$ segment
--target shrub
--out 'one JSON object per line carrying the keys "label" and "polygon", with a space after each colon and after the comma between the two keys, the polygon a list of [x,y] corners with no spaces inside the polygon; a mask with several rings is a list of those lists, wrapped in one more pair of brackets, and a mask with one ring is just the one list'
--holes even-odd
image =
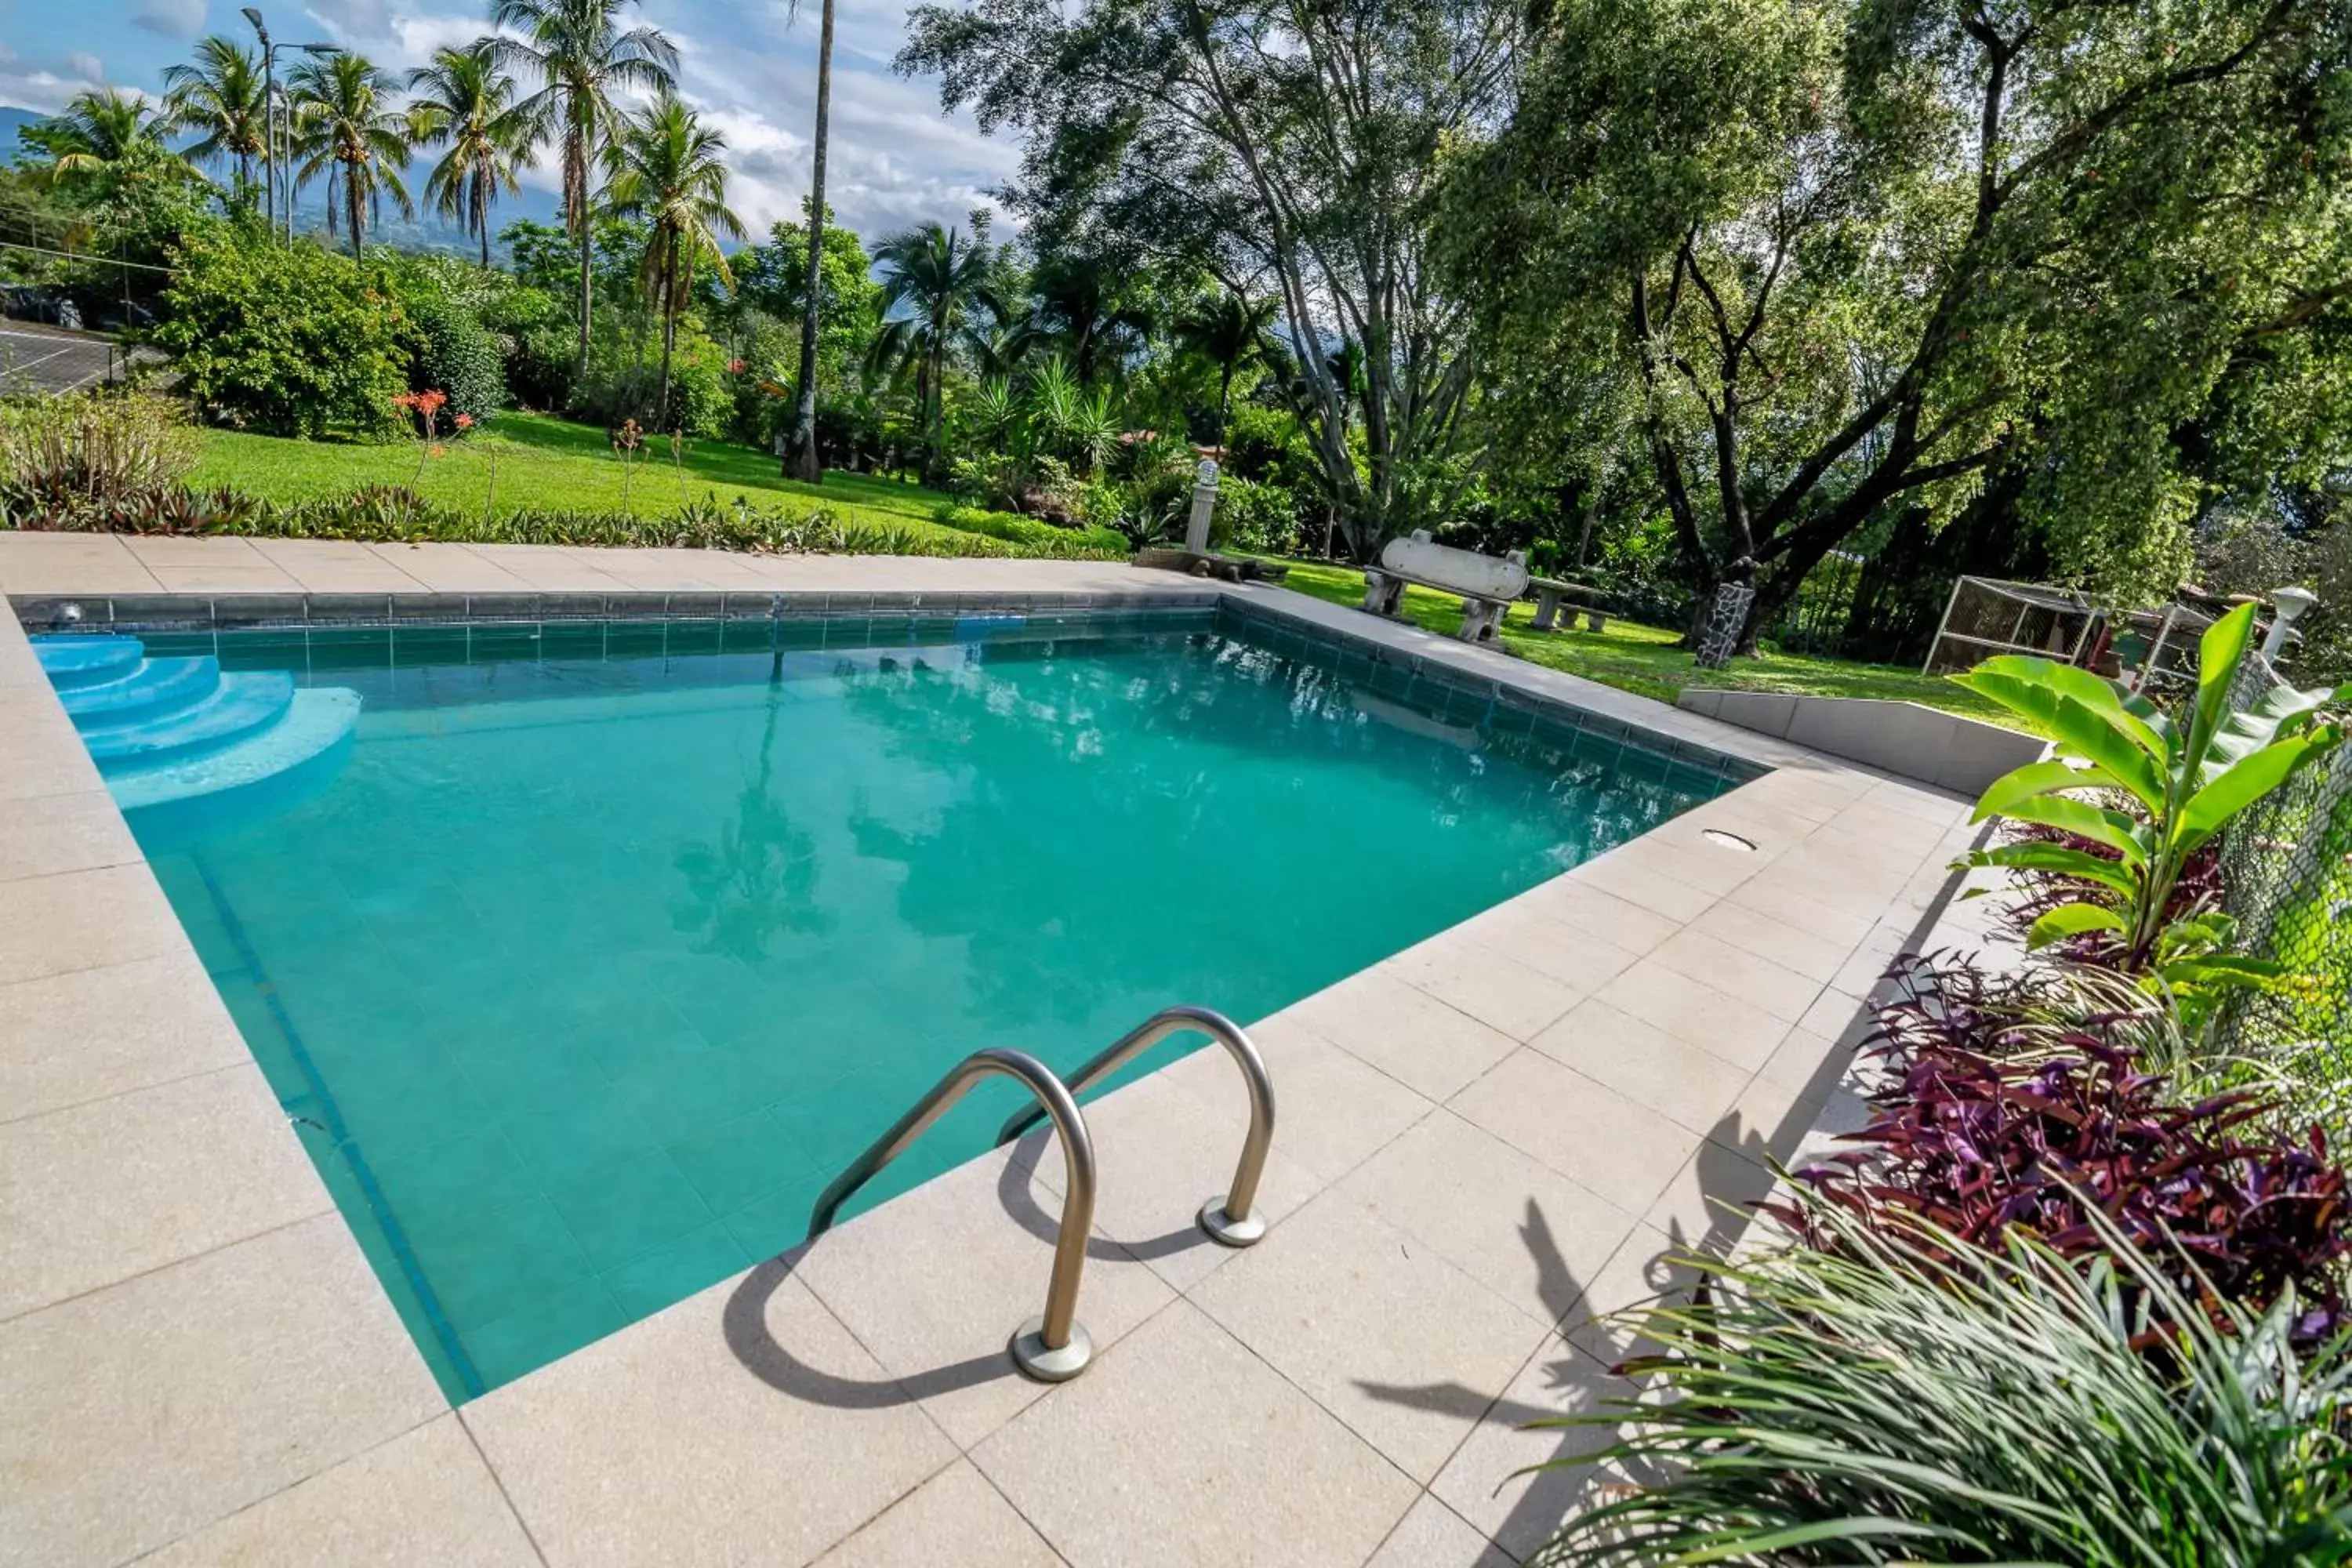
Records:
{"label": "shrub", "polygon": [[13,516],[51,512],[80,516],[116,509],[175,485],[194,465],[199,450],[178,404],[151,393],[104,390],[0,405],[0,501]]}
{"label": "shrub", "polygon": [[[1732,1267],[1690,1259],[1720,1274],[1696,1304],[1630,1313],[1627,1329],[1662,1349],[1622,1370],[1646,1379],[1646,1396],[1550,1426],[1632,1426],[1622,1441],[1570,1464],[1593,1464],[1633,1481],[1568,1523],[1532,1564],[2025,1563],[2130,1568],[2243,1568],[2341,1562],[2352,1546],[2352,1451],[2346,1441],[2352,1378],[2344,1341],[2298,1359],[2288,1327],[2300,1304],[2284,1299],[2268,1314],[2231,1307],[2212,1324],[2174,1289],[2175,1268],[2106,1230],[2113,1266],[2087,1271],[2019,1232],[1990,1249],[1923,1228],[1916,1237],[1882,1233],[1814,1200],[1806,1214],[1832,1247],[1769,1249]],[[2179,1324],[2160,1359],[2145,1354],[2139,1341],[2158,1322]]]}
{"label": "shrub", "polygon": [[1289,491],[1273,484],[1227,477],[1221,478],[1215,509],[1216,541],[1224,548],[1258,553],[1286,555],[1297,552],[1301,527],[1295,500]]}
{"label": "shrub", "polygon": [[[1997,1247],[2020,1230],[2064,1258],[2103,1258],[2110,1228],[2137,1245],[2217,1322],[2229,1302],[2264,1310],[2291,1294],[2304,1304],[2293,1328],[2298,1343],[2315,1344],[2346,1325],[2338,1268],[2352,1248],[2346,1177],[2315,1131],[2299,1144],[2245,1136],[2272,1109],[2252,1092],[2223,1093],[2180,1104],[2167,1075],[2144,1069],[2141,1051],[2119,1038],[2130,1021],[2116,1013],[2053,1025],[2039,1002],[2047,981],[1994,981],[1963,964],[1904,959],[1893,970],[1898,995],[1882,1005],[1869,1050],[1892,1074],[1872,1099],[1874,1120],[1847,1139],[1854,1150],[1798,1173],[1831,1205],[1880,1225],[1921,1220],[1969,1245]],[[1781,1211],[1801,1229],[1821,1208]],[[1834,1237],[1806,1229],[1817,1244]]]}
{"label": "shrub", "polygon": [[181,389],[207,420],[269,434],[315,437],[331,434],[381,436],[392,428],[391,399],[406,386],[406,318],[378,274],[342,256],[306,243],[287,247],[238,244],[233,237],[208,231],[194,237],[176,252],[178,271],[164,297],[166,318],[152,334],[156,344],[173,355]]}
{"label": "shrub", "polygon": [[406,308],[415,336],[415,354],[410,375],[411,391],[438,390],[446,393],[449,416],[463,414],[478,425],[506,404],[499,342],[463,307],[437,295],[426,294],[410,300]]}
{"label": "shrub", "polygon": [[934,511],[934,520],[944,526],[971,533],[1039,548],[1052,549],[1073,543],[1093,550],[1122,554],[1127,552],[1126,539],[1114,529],[1101,528],[1073,530],[1015,514],[955,505],[942,505]]}

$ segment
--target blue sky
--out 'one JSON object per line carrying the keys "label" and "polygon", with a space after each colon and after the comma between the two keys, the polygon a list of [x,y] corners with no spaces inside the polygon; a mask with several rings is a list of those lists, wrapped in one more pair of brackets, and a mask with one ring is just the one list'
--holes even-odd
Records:
{"label": "blue sky", "polygon": [[[829,198],[839,219],[871,238],[921,217],[958,222],[1013,170],[1017,152],[1009,142],[982,138],[966,116],[941,116],[934,81],[893,77],[887,64],[902,36],[907,0],[838,0]],[[730,140],[733,205],[756,233],[777,217],[796,216],[808,184],[815,62],[815,0],[788,25],[786,0],[646,0],[636,10],[672,37],[681,49],[681,89]],[[204,33],[220,31],[250,41],[238,0],[0,0],[0,106],[55,111],[78,91],[100,83],[155,93],[162,70]],[[339,42],[397,70],[421,63],[437,47],[471,39],[484,29],[485,0],[262,0],[274,37]],[[557,184],[551,170],[528,174],[525,183],[551,192]]]}

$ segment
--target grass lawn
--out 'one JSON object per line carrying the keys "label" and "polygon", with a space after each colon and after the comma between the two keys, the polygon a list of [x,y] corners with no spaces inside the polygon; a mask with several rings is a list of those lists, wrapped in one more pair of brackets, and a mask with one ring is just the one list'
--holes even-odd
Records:
{"label": "grass lawn", "polygon": [[757,507],[786,500],[824,504],[845,520],[931,531],[933,509],[949,499],[936,492],[871,476],[836,473],[817,488],[779,478],[777,459],[764,450],[721,440],[690,440],[675,466],[665,437],[652,438],[632,461],[625,487],[623,464],[601,430],[547,416],[509,412],[460,440],[442,442],[443,457],[425,456],[420,478],[418,444],[341,445],[212,430],[203,432],[203,456],[189,482],[200,488],[230,485],[261,499],[281,502],[340,494],[365,485],[414,485],[426,500],[459,512],[480,511],[487,504],[501,514],[525,508],[624,510],[652,519],[673,513],[687,500],[714,496],[723,505],[742,495]]}
{"label": "grass lawn", "polygon": [[[1533,605],[1514,604],[1499,635],[1513,654],[1530,661],[1672,704],[1686,684],[1807,695],[1908,700],[2014,728],[2013,721],[2000,708],[1947,678],[1927,678],[1911,669],[1785,654],[1735,660],[1727,669],[1699,674],[1690,653],[1675,647],[1680,634],[1612,618],[1602,634],[1532,630]],[[1355,569],[1322,563],[1292,563],[1286,586],[1337,604],[1361,604],[1363,574]],[[1456,597],[1407,585],[1402,615],[1426,629],[1451,635],[1461,624],[1461,602]]]}

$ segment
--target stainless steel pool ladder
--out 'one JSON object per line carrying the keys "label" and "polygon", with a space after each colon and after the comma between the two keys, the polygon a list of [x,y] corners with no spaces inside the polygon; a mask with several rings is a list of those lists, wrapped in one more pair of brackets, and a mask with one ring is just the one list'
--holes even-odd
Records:
{"label": "stainless steel pool ladder", "polygon": [[1002,1075],[1024,1085],[1035,1103],[1007,1121],[997,1138],[1001,1146],[1050,1118],[1063,1151],[1066,1188],[1045,1312],[1021,1325],[1008,1345],[1016,1367],[1040,1381],[1059,1382],[1076,1376],[1092,1358],[1091,1338],[1076,1319],[1076,1307],[1095,1204],[1097,1168],[1092,1141],[1073,1090],[1091,1086],[1173,1033],[1199,1029],[1224,1047],[1243,1073],[1250,1101],[1250,1126],[1231,1186],[1223,1199],[1213,1196],[1202,1205],[1197,1220],[1209,1237],[1227,1247],[1247,1247],[1265,1235],[1265,1223],[1253,1209],[1274,1127],[1274,1099],[1263,1060],[1246,1033],[1222,1015],[1207,1008],[1177,1005],[1155,1015],[1086,1064],[1069,1086],[1033,1056],[1003,1047],[981,1050],[963,1059],[825,1189],[813,1209],[806,1239],[814,1240],[833,1226],[840,1209],[854,1194],[897,1158],[983,1078]]}
{"label": "stainless steel pool ladder", "polygon": [[1076,1308],[1095,1202],[1097,1172],[1091,1138],[1072,1093],[1053,1072],[1028,1053],[992,1047],[966,1057],[824,1191],[813,1210],[807,1237],[811,1241],[831,1227],[841,1206],[941,1117],[984,1077],[1003,1076],[1021,1083],[1037,1101],[1037,1114],[1052,1118],[1063,1151],[1066,1188],[1045,1312],[1023,1323],[1010,1339],[1009,1351],[1020,1371],[1043,1382],[1060,1382],[1076,1376],[1092,1358],[1091,1338],[1076,1319]]}
{"label": "stainless steel pool ladder", "polygon": [[[1081,1094],[1139,1054],[1171,1036],[1189,1030],[1202,1032],[1225,1048],[1242,1073],[1250,1105],[1250,1124],[1230,1188],[1222,1200],[1213,1195],[1199,1209],[1196,1220],[1208,1237],[1226,1247],[1248,1247],[1263,1237],[1266,1228],[1263,1215],[1254,1212],[1256,1194],[1275,1126],[1275,1102],[1270,1079],[1255,1044],[1239,1026],[1213,1009],[1179,1005],[1156,1014],[1085,1064],[1067,1083],[1070,1094]],[[999,1131],[999,1146],[1013,1141],[1035,1126],[1046,1112],[1034,1106],[1013,1115]]]}

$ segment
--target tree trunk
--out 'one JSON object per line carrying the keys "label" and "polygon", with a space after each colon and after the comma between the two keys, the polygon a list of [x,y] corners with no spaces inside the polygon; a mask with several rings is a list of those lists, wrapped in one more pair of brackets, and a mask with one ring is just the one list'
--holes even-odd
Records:
{"label": "tree trunk", "polygon": [[677,245],[673,238],[666,254],[660,279],[660,305],[662,312],[662,351],[656,418],[656,429],[668,429],[669,393],[677,315],[674,284]]}
{"label": "tree trunk", "polygon": [[357,166],[353,165],[345,179],[345,198],[352,250],[355,261],[363,260],[363,210],[356,182]]}
{"label": "tree trunk", "polygon": [[822,10],[805,289],[793,432],[787,457],[788,468],[805,483],[819,484],[824,475],[816,444],[816,384],[823,247],[825,224],[825,169],[828,141],[830,77],[835,26],[835,0],[824,0]]}
{"label": "tree trunk", "polygon": [[488,228],[490,205],[489,176],[487,168],[478,168],[476,174],[475,222],[480,244],[480,262],[485,272],[490,268],[490,260]]}
{"label": "tree trunk", "polygon": [[1229,426],[1230,385],[1235,373],[1236,362],[1229,359],[1223,364],[1221,375],[1220,403],[1217,430],[1217,443],[1221,467],[1227,455],[1227,439]]}

